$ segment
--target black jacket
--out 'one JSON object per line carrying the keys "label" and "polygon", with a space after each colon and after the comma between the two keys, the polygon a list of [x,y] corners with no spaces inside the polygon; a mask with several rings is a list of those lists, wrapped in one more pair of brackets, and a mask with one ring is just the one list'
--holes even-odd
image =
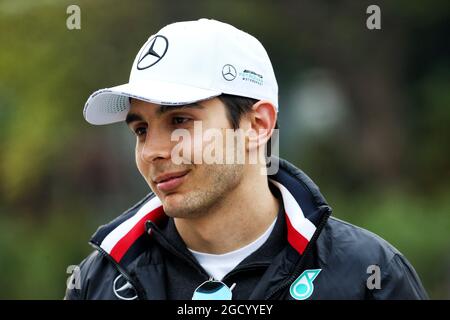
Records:
{"label": "black jacket", "polygon": [[[272,192],[282,201],[276,224],[269,238],[264,244],[224,277],[223,282],[230,286],[235,283],[232,299],[427,299],[427,295],[414,269],[398,250],[373,233],[330,216],[331,210],[318,188],[302,171],[286,161],[280,159],[280,169],[276,175],[270,176]],[[108,224],[100,227],[89,242],[96,250],[80,264],[80,272],[75,272],[72,277],[73,283],[66,292],[65,299],[191,299],[195,288],[208,279],[208,275],[191,254],[180,237],[174,225],[173,219],[166,216],[157,197],[152,192],[138,203]]]}

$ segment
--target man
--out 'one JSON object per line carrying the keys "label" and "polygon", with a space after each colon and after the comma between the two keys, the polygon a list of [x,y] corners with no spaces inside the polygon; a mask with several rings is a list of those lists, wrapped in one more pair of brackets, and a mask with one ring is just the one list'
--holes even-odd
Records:
{"label": "man", "polygon": [[[303,172],[286,161],[266,154],[270,148],[272,135],[277,126],[278,88],[269,57],[260,42],[250,35],[231,26],[214,20],[201,20],[170,24],[151,36],[138,53],[133,63],[129,83],[93,93],[85,105],[84,116],[92,125],[125,121],[136,136],[135,156],[138,169],[152,190],[147,196],[111,222],[99,228],[90,241],[96,250],[81,263],[79,272],[72,277],[76,285],[67,290],[65,299],[296,299],[423,299],[428,297],[415,271],[401,253],[376,235],[330,216],[331,210],[317,187]],[[232,143],[224,139],[230,131],[241,133],[232,137]]]}

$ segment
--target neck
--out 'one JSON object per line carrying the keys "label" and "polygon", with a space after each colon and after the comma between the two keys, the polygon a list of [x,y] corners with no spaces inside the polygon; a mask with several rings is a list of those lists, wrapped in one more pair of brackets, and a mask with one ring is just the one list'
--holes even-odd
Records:
{"label": "neck", "polygon": [[236,250],[254,241],[271,225],[278,213],[279,207],[278,200],[274,197],[269,188],[269,183],[266,175],[261,175],[258,167],[255,175],[244,175],[252,178],[243,179],[239,185],[223,198],[219,200],[217,204],[207,212],[196,218],[174,218],[175,224],[178,231],[188,248],[201,252],[215,254],[221,254]]}

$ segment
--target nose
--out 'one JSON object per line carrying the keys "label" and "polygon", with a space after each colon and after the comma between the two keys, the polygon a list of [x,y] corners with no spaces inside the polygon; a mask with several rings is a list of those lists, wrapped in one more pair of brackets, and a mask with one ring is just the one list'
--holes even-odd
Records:
{"label": "nose", "polygon": [[149,163],[153,162],[158,159],[168,159],[170,156],[172,147],[172,143],[169,137],[161,132],[157,132],[157,130],[152,131],[148,128],[147,134],[144,145],[139,148],[141,150],[138,150],[140,159],[145,162]]}

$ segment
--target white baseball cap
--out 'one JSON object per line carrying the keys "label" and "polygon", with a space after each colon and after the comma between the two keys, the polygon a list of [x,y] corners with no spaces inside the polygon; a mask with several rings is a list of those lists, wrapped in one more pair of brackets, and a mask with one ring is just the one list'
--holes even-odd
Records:
{"label": "white baseball cap", "polygon": [[134,61],[128,83],[110,88],[101,89],[91,94],[85,105],[83,113],[86,120],[91,124],[100,125],[124,121],[130,108],[129,97],[161,105],[179,105],[188,104],[212,98],[223,94],[228,94],[270,101],[278,111],[278,87],[274,72],[268,55],[262,44],[254,37],[228,24],[209,19],[200,19],[196,21],[179,22],[168,25],[149,38],[139,51]]}

